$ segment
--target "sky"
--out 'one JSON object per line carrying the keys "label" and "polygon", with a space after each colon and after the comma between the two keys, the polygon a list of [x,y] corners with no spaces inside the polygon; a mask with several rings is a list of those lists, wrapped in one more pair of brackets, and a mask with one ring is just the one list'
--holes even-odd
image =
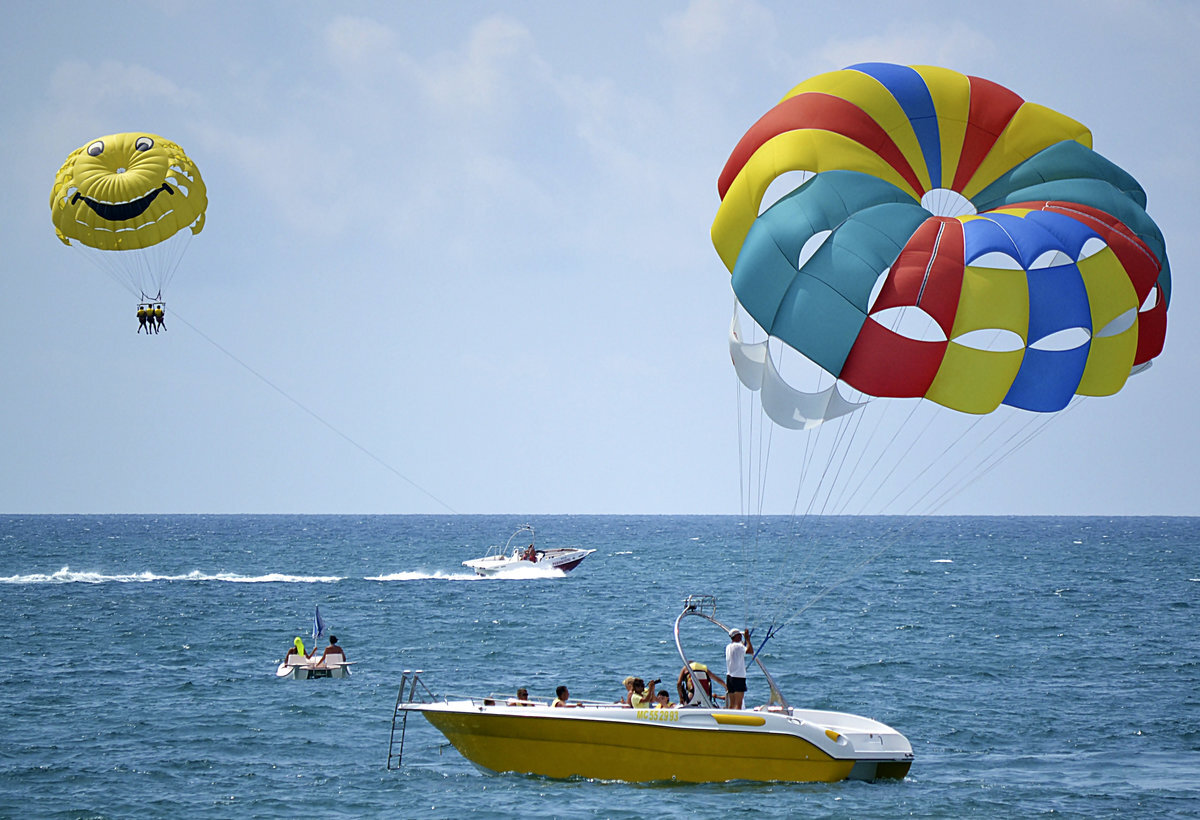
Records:
{"label": "sky", "polygon": [[[0,167],[8,190],[0,202],[0,513],[333,513],[722,514],[740,511],[737,397],[726,341],[732,304],[729,276],[709,241],[721,167],[743,132],[798,82],[866,60],[937,65],[988,78],[1088,125],[1097,150],[1139,179],[1166,241],[1175,281],[1165,353],[1115,397],[1089,401],[956,496],[943,514],[1196,515],[1198,341],[1193,271],[1200,252],[1191,195],[1200,189],[1194,77],[1200,75],[1200,7],[1188,2],[724,2],[488,2],[4,3],[6,24],[0,32]],[[70,152],[98,136],[139,129],[181,144],[201,169],[210,199],[204,231],[193,239],[167,294],[167,332],[149,339],[136,333],[135,298],[55,237],[48,206],[56,171]]]}

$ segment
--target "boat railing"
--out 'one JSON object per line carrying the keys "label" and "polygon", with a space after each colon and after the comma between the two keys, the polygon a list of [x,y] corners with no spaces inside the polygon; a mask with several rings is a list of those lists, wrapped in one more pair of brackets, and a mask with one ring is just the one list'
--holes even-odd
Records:
{"label": "boat railing", "polygon": [[[481,708],[491,706],[525,706],[549,708],[553,703],[554,698],[544,697],[531,697],[524,699],[518,699],[514,694],[496,693],[485,696],[447,693],[438,701],[468,702],[473,706]],[[571,706],[596,707],[609,707],[619,705],[613,702],[571,698],[569,702]]]}
{"label": "boat railing", "polygon": [[508,558],[510,554],[505,546],[497,545],[492,545],[487,548],[481,560],[486,561],[497,561]]}
{"label": "boat railing", "polygon": [[516,530],[509,538],[504,547],[504,554],[511,554],[510,546],[515,539],[523,533],[528,533],[531,547],[535,542],[535,532],[532,525],[526,524]]}
{"label": "boat railing", "polygon": [[481,560],[486,561],[499,561],[511,557],[519,557],[525,550],[519,545],[513,548],[513,541],[524,533],[528,533],[529,545],[533,546],[535,542],[535,535],[534,528],[530,525],[526,524],[517,529],[508,539],[503,546],[496,544],[489,546]]}

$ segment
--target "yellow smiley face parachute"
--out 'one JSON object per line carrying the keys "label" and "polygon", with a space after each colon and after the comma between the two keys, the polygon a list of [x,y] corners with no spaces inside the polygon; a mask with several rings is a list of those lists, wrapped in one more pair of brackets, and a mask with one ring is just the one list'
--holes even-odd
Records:
{"label": "yellow smiley face parachute", "polygon": [[174,142],[146,132],[128,132],[93,139],[71,153],[58,171],[49,203],[57,236],[64,244],[81,249],[98,266],[144,301],[159,301],[192,236],[203,230],[207,200],[205,185],[193,160]]}

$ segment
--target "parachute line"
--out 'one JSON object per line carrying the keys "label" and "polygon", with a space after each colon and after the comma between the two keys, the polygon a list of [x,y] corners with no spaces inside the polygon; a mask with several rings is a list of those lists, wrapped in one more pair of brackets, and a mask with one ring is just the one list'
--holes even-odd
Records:
{"label": "parachute line", "polygon": [[172,311],[172,319],[184,324],[237,364],[319,423],[384,468],[453,514],[458,514],[457,510],[395,468],[383,459],[339,429],[269,379],[180,315],[177,311]]}
{"label": "parachute line", "polygon": [[[859,556],[844,572],[823,582],[817,582],[836,553],[854,548],[842,543],[835,552],[835,538],[819,545],[806,526],[814,513],[824,515],[829,508],[844,511],[852,501],[864,509],[874,504],[907,455],[936,433],[933,417],[913,426],[913,417],[921,408],[944,416],[947,411],[928,402],[918,402],[906,410],[901,428],[918,430],[907,442],[893,436],[886,447],[887,456],[873,460],[867,476],[853,476],[858,466],[847,469],[861,488],[871,473],[887,467],[887,476],[873,483],[875,488],[867,493],[855,491],[833,502],[831,488],[843,483],[837,472],[851,464],[862,464],[862,451],[853,459],[849,453],[864,418],[844,419],[845,424],[803,513],[799,513],[799,502],[793,509],[786,537],[800,561],[787,572],[780,573],[784,561],[773,562],[773,575],[756,574],[760,582],[753,588],[757,599],[782,614],[770,619],[770,635],[797,620],[800,616],[855,576],[894,545],[902,542],[904,536],[1041,434],[1051,423],[1083,402],[1080,396],[1062,413],[1032,413],[1016,410],[990,430],[983,431],[983,416],[972,417],[966,429],[937,448],[926,448],[933,460],[916,473],[906,488],[923,483],[916,478],[932,476],[935,466],[943,472],[912,500],[903,504],[904,525],[888,535],[877,547]],[[767,529],[767,520],[760,507],[753,537],[756,545]],[[904,490],[892,493],[881,509],[893,507],[906,495]],[[805,491],[801,480],[795,498]],[[766,588],[761,584],[764,578],[770,581]],[[745,622],[756,622],[752,615]]]}

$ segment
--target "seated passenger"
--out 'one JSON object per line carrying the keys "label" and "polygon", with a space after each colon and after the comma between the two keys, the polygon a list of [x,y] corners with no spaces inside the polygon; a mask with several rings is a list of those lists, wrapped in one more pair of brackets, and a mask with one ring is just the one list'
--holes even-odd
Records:
{"label": "seated passenger", "polygon": [[534,705],[529,700],[528,690],[523,687],[517,689],[515,698],[509,698],[506,705],[513,706],[530,706]]}
{"label": "seated passenger", "polygon": [[338,644],[338,640],[336,636],[330,635],[329,640],[329,644],[320,658],[319,663],[325,663],[326,659],[331,657],[334,662],[345,663],[345,655],[344,651]]}
{"label": "seated passenger", "polygon": [[651,707],[654,701],[655,695],[655,686],[662,681],[656,679],[650,682],[648,692],[644,681],[639,678],[635,678],[632,684],[632,692],[630,696],[630,705],[636,709],[646,709]]}
{"label": "seated passenger", "polygon": [[675,704],[671,703],[669,699],[669,693],[665,690],[659,690],[656,695],[655,702],[652,708],[661,709],[668,709],[675,708]]}
{"label": "seated passenger", "polygon": [[622,681],[626,691],[624,695],[617,703],[626,707],[630,706],[630,697],[633,691],[633,683],[636,679],[632,676],[628,676]]}
{"label": "seated passenger", "polygon": [[304,645],[302,639],[298,636],[294,638],[293,645],[288,650],[285,656],[284,664],[292,665],[291,662],[294,657],[299,656],[305,659],[311,657],[305,651]]}
{"label": "seated passenger", "polygon": [[[559,685],[556,689],[556,697],[550,706],[555,707],[568,707],[573,705],[568,703],[569,693],[568,687],[564,685]],[[574,706],[578,706],[580,704],[574,704]]]}

